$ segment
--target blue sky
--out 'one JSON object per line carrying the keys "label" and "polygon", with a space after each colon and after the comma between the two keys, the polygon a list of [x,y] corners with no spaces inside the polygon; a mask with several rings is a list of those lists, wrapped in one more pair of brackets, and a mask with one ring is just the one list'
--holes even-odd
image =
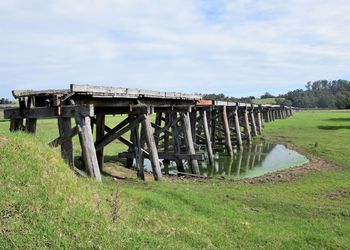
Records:
{"label": "blue sky", "polygon": [[12,0],[0,2],[0,97],[11,97],[11,89],[48,89],[67,88],[70,83],[86,83],[98,85],[143,88],[158,90],[205,93],[222,93],[236,97],[252,95],[258,96],[268,91],[276,95],[296,88],[303,88],[307,81],[322,79],[349,79],[350,59],[350,4],[348,0],[288,0],[284,1],[270,0],[261,1],[257,0],[152,0],[74,0]]}

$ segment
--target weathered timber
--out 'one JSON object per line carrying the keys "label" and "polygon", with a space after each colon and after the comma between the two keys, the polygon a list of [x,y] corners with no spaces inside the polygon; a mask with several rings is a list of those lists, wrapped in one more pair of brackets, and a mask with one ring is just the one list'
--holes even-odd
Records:
{"label": "weathered timber", "polygon": [[170,99],[200,100],[201,99],[201,95],[190,94],[173,92],[167,92],[157,91],[138,89],[125,88],[115,87],[105,87],[101,86],[83,85],[71,84],[70,89],[73,93],[74,92],[81,94],[91,95],[95,97],[95,98],[100,97],[100,98],[107,97],[120,98],[124,97],[131,98],[140,98],[138,97],[147,98]]}
{"label": "weathered timber", "polygon": [[260,110],[257,110],[257,116],[258,124],[257,128],[258,134],[262,135],[263,133],[263,126],[261,112]]}
{"label": "weathered timber", "polygon": [[70,118],[59,118],[58,120],[58,124],[59,132],[60,136],[49,143],[49,146],[53,147],[57,147],[64,144],[70,140],[76,135],[79,133],[78,127],[76,125],[73,129],[72,127],[71,129]]}
{"label": "weathered timber", "polygon": [[[158,158],[161,159],[172,161],[181,160],[185,160],[189,161],[194,160],[199,160],[203,161],[204,159],[204,155],[201,153],[192,154],[184,153],[179,154],[171,152],[168,152],[158,151]],[[134,156],[134,153],[124,152],[120,153],[118,155],[119,158],[130,158]],[[145,158],[150,159],[150,154],[146,151],[143,150],[144,156]]]}
{"label": "weathered timber", "polygon": [[93,137],[91,129],[91,125],[90,117],[85,117],[77,116],[76,119],[77,125],[79,130],[79,134],[80,142],[82,150],[82,154],[84,161],[84,163],[87,168],[89,172],[90,176],[94,177],[97,181],[102,181],[98,163],[94,144]]}
{"label": "weathered timber", "polygon": [[[100,112],[96,114],[96,141],[100,140],[105,134],[105,114],[101,112]],[[98,163],[99,165],[100,171],[102,171],[104,162],[104,149],[102,148],[96,152],[97,156]]]}
{"label": "weathered timber", "polygon": [[62,158],[64,159],[71,169],[74,169],[74,153],[73,146],[72,137],[78,134],[78,129],[77,125],[76,127],[72,129],[71,126],[71,118],[58,118],[58,125],[59,133],[60,137],[51,142],[49,145],[53,147],[58,147],[56,146],[61,145],[61,150]]}
{"label": "weathered timber", "polygon": [[237,109],[235,109],[233,114],[234,116],[234,122],[236,137],[237,142],[237,146],[241,149],[243,144],[242,141],[241,131]]}
{"label": "weathered timber", "polygon": [[204,129],[205,139],[208,156],[209,164],[212,165],[214,164],[214,157],[213,153],[212,144],[211,142],[209,128],[207,118],[207,111],[203,110],[205,111],[202,111],[203,118],[202,120]]}
{"label": "weathered timber", "polygon": [[230,132],[228,119],[227,115],[227,111],[226,106],[223,106],[222,109],[222,120],[224,129],[225,139],[225,143],[226,149],[228,153],[230,156],[233,155],[232,145],[231,141],[231,137]]}
{"label": "weathered timber", "polygon": [[[174,148],[175,153],[180,154],[181,154],[181,143],[179,127],[178,125],[179,121],[178,119],[182,119],[177,117],[177,112],[172,112],[170,115],[170,123],[172,128],[172,132],[173,136],[172,135]],[[183,172],[184,170],[183,161],[180,159],[176,160],[175,160],[178,171]]]}
{"label": "weathered timber", "polygon": [[38,119],[47,118],[70,117],[74,117],[77,115],[84,116],[88,116],[92,117],[94,114],[94,109],[93,105],[68,105],[66,106],[62,106],[62,114],[59,114],[58,107],[36,107],[28,109],[28,108],[21,109],[21,108],[10,109],[4,110],[4,119]]}
{"label": "weathered timber", "polygon": [[[181,114],[183,119],[183,124],[185,143],[189,154],[195,154],[195,150],[192,136],[190,119],[189,114],[188,112]],[[190,161],[191,169],[193,174],[199,174],[199,168],[197,160],[192,160]]]}
{"label": "weathered timber", "polygon": [[154,139],[150,119],[148,114],[143,114],[142,125],[145,136],[146,141],[150,156],[150,160],[152,165],[153,175],[155,180],[160,180],[163,178],[162,177],[159,160],[158,156],[157,149]]}
{"label": "weathered timber", "polygon": [[249,144],[252,144],[251,130],[250,128],[248,115],[248,111],[249,110],[245,109],[243,115],[244,113],[244,129],[246,137],[246,140],[247,138]]}
{"label": "weathered timber", "polygon": [[250,112],[251,125],[252,127],[253,136],[257,136],[258,135],[257,130],[255,119],[255,114],[254,116],[255,111],[253,108]]}
{"label": "weathered timber", "polygon": [[134,128],[138,123],[142,121],[143,117],[139,116],[141,117],[136,118],[136,122],[132,124],[130,122],[130,116],[124,120],[116,126],[109,132],[97,141],[95,143],[96,150],[99,151],[110,143],[117,139],[127,132],[128,131]]}

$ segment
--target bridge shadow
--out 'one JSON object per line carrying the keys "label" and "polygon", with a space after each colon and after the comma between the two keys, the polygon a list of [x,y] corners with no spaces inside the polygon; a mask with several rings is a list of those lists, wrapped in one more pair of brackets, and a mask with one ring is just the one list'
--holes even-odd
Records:
{"label": "bridge shadow", "polygon": [[350,125],[348,126],[318,126],[319,129],[326,130],[331,130],[346,129],[350,129]]}
{"label": "bridge shadow", "polygon": [[323,121],[327,121],[340,122],[350,122],[350,117],[348,118],[332,118],[326,119]]}

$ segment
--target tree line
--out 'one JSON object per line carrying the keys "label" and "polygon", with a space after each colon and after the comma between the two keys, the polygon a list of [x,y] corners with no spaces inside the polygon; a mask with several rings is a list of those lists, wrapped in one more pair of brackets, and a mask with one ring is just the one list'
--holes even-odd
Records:
{"label": "tree line", "polygon": [[0,98],[0,104],[12,104],[15,102],[8,100],[10,99],[4,98]]}
{"label": "tree line", "polygon": [[326,80],[320,80],[312,82],[308,82],[305,87],[307,89],[299,89],[287,92],[286,94],[279,96],[285,98],[280,100],[280,104],[289,105],[297,107],[306,108],[330,108],[345,109],[350,108],[350,81],[344,80],[334,80],[330,81]]}
{"label": "tree line", "polygon": [[[350,81],[344,80],[319,80],[317,81],[309,82],[305,85],[305,89],[298,89],[282,94],[275,96],[267,92],[260,97],[260,99],[275,98],[276,104],[304,108],[317,108],[340,109],[346,109],[350,108]],[[244,97],[240,98],[230,97],[223,94],[208,94],[203,97],[209,99],[220,100],[225,101],[253,103],[255,98],[254,96]]]}

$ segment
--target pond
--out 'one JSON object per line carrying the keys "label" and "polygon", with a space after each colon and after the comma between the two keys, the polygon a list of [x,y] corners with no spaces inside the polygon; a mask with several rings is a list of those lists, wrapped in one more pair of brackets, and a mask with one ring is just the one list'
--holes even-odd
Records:
{"label": "pond", "polygon": [[[234,156],[231,157],[223,153],[217,153],[215,156],[215,162],[212,167],[207,161],[203,161],[199,162],[200,172],[202,176],[221,177],[236,179],[250,178],[260,176],[272,172],[302,165],[308,163],[308,159],[304,156],[293,150],[289,149],[283,144],[274,144],[263,142],[257,143],[250,146],[246,146],[240,151],[235,152]],[[171,162],[168,164],[163,164],[162,171],[166,174],[175,174],[177,170],[175,162]],[[150,172],[151,168],[150,162],[147,159],[145,162],[145,170]],[[189,165],[185,164],[184,166],[187,173],[191,173]]]}

